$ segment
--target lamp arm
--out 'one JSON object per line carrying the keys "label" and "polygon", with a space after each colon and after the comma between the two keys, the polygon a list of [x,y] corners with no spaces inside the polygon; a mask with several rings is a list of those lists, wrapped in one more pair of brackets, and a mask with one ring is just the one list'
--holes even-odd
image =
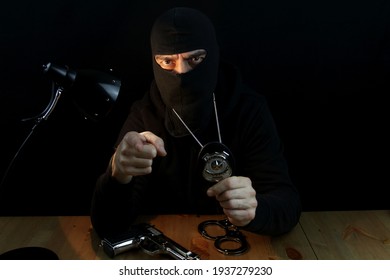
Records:
{"label": "lamp arm", "polygon": [[60,85],[55,92],[54,90],[54,83],[53,83],[51,100],[43,112],[36,116],[31,118],[22,119],[22,121],[33,120],[35,120],[35,123],[31,129],[30,133],[27,136],[18,149],[8,166],[6,170],[0,183],[0,191],[4,184],[8,175],[16,160],[20,152],[23,148],[27,142],[28,140],[32,135],[35,129],[43,120],[47,120],[50,115],[53,111],[58,102],[58,101],[61,96],[63,89]]}
{"label": "lamp arm", "polygon": [[61,96],[63,89],[62,87],[58,87],[55,94],[52,96],[52,100],[51,101],[42,114],[41,118],[45,120],[47,120],[50,115],[53,111],[58,102],[58,101]]}
{"label": "lamp arm", "polygon": [[50,115],[53,111],[58,102],[58,101],[61,96],[64,89],[62,88],[64,87],[59,86],[55,92],[54,89],[55,83],[53,82],[51,99],[50,99],[49,103],[43,111],[38,115],[34,117],[21,119],[23,120],[22,121],[36,120],[37,123],[39,123],[43,120],[47,120]]}
{"label": "lamp arm", "polygon": [[9,173],[13,166],[19,154],[27,142],[30,137],[31,137],[33,133],[35,128],[37,127],[40,122],[41,121],[37,122],[36,122],[27,136],[20,146],[10,162],[4,174],[0,183],[0,193],[2,189],[2,188],[5,183]]}

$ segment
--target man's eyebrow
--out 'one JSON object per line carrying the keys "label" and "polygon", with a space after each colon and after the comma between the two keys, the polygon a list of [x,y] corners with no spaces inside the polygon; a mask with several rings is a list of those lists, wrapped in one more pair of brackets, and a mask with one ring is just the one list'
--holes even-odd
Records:
{"label": "man's eyebrow", "polygon": [[187,57],[192,57],[201,55],[205,55],[207,52],[204,50],[201,50],[197,51],[193,53],[192,53]]}
{"label": "man's eyebrow", "polygon": [[172,59],[178,56],[176,55],[178,54],[173,54],[171,55],[155,55],[155,59]]}
{"label": "man's eyebrow", "polygon": [[[187,56],[186,57],[186,58],[190,58],[195,57],[201,55],[206,55],[207,53],[207,51],[205,50],[199,50],[192,53]],[[173,59],[177,58],[178,54],[173,54],[169,55],[155,55],[155,59]]]}

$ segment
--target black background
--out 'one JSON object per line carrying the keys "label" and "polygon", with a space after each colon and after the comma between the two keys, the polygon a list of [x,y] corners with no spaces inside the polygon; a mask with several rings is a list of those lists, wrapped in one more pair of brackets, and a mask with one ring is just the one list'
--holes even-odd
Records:
{"label": "black background", "polygon": [[91,194],[97,176],[105,169],[117,134],[132,100],[140,97],[148,87],[152,77],[149,41],[149,31],[154,19],[166,9],[175,6],[190,6],[204,11],[215,24],[223,56],[239,66],[247,83],[266,96],[283,140],[292,178],[302,194],[304,210],[333,210],[388,209],[388,162],[387,150],[388,112],[386,96],[389,92],[389,34],[390,2],[385,0],[355,1],[193,1],[61,0],[27,1],[4,2],[0,10],[0,120],[1,128],[0,175],[4,175],[10,161],[32,128],[33,122],[22,122],[21,119],[35,116],[44,110],[51,97],[51,81],[43,74],[42,65],[50,62],[76,69],[90,68],[114,73],[122,82],[119,104],[108,118],[98,123],[85,120],[65,93],[48,120],[39,125],[17,158],[0,190],[0,215],[61,215],[88,214]]}

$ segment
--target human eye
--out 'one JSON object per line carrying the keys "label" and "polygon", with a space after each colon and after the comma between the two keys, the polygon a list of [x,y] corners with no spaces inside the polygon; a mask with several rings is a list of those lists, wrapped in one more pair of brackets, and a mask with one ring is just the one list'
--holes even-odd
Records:
{"label": "human eye", "polygon": [[168,59],[162,59],[161,62],[161,64],[165,65],[169,65],[172,64],[172,60]]}
{"label": "human eye", "polygon": [[205,55],[201,54],[202,55],[198,55],[192,56],[189,60],[189,62],[193,65],[197,65],[201,63],[205,58]]}
{"label": "human eye", "polygon": [[172,58],[164,57],[158,57],[157,59],[156,57],[156,61],[160,66],[160,67],[166,70],[170,70],[174,69],[175,65],[174,60],[170,59]]}

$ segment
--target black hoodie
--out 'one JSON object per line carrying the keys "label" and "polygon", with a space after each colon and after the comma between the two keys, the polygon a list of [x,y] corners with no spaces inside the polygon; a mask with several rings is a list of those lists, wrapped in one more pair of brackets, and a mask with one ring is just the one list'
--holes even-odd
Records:
{"label": "black hoodie", "polygon": [[[170,105],[166,105],[164,95],[170,92],[161,93],[161,82],[155,80],[143,98],[133,104],[132,109],[118,137],[118,144],[128,131],[151,131],[163,139],[167,153],[166,157],[157,157],[153,162],[151,175],[133,177],[132,181],[126,185],[119,184],[110,176],[111,172],[110,167],[98,180],[92,203],[91,217],[94,228],[101,237],[124,231],[132,224],[137,216],[143,214],[209,214],[222,213],[221,208],[214,198],[207,197],[206,190],[211,184],[205,181],[199,171],[198,156],[201,148],[197,142],[185,129],[176,134],[175,128],[167,124],[167,118],[175,119],[173,115],[167,116]],[[255,219],[244,229],[263,234],[276,235],[288,232],[298,223],[301,211],[300,197],[289,176],[287,164],[283,154],[283,146],[280,140],[272,117],[264,97],[243,84],[236,68],[226,62],[219,62],[217,67],[218,71],[214,91],[216,99],[222,142],[231,150],[235,160],[234,175],[249,177],[256,192],[258,203]],[[210,107],[209,116],[201,121],[202,125],[194,129],[195,136],[202,144],[218,141],[216,118],[212,108],[212,92],[207,92],[207,98],[202,101]],[[196,110],[187,116],[183,110],[183,118],[191,118],[196,121],[199,114]],[[168,15],[177,15],[174,9],[167,12]],[[189,73],[199,69],[204,61]],[[161,71],[155,67],[155,74]],[[183,109],[188,107],[183,103]],[[205,48],[204,44],[198,47]],[[191,49],[179,49],[182,51]]]}

